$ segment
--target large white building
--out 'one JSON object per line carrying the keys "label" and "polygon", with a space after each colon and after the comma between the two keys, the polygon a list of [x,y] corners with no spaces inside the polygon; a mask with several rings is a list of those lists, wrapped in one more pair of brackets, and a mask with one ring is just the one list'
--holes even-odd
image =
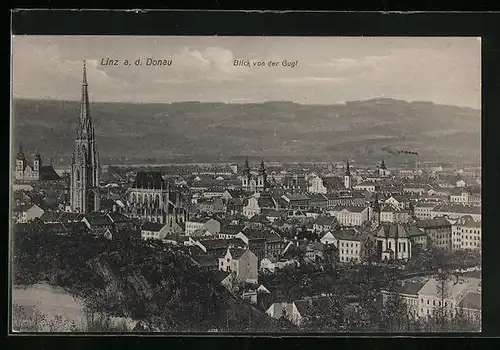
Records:
{"label": "large white building", "polygon": [[434,315],[437,310],[442,309],[446,311],[450,316],[454,314],[458,305],[467,294],[469,291],[469,284],[467,281],[459,279],[457,281],[452,278],[448,279],[445,283],[442,283],[438,280],[431,277],[418,293],[418,317],[428,317]]}
{"label": "large white building", "polygon": [[194,232],[200,229],[206,230],[210,232],[214,237],[220,233],[221,226],[220,222],[214,219],[210,218],[193,218],[186,221],[185,224],[185,235],[190,236]]}
{"label": "large white building", "polygon": [[380,222],[395,223],[405,223],[409,222],[411,218],[410,211],[405,209],[402,209],[398,207],[393,207],[395,206],[387,204],[382,206],[380,213],[380,219],[379,217]]}
{"label": "large white building", "polygon": [[479,189],[460,189],[462,190],[454,191],[450,196],[450,202],[455,203],[459,203],[465,205],[481,206],[481,193]]}
{"label": "large white building", "polygon": [[329,211],[330,216],[335,216],[337,219],[340,225],[353,227],[356,226],[360,226],[366,221],[370,220],[370,207],[344,206],[337,206]]}
{"label": "large white building", "polygon": [[[338,251],[339,261],[343,263],[352,262],[357,263],[361,262],[363,254],[364,244],[366,237],[365,235],[355,232],[352,228],[347,230],[342,230],[332,233],[333,237],[331,241],[335,244]],[[323,237],[322,241],[324,241],[328,237]]]}
{"label": "large white building", "polygon": [[456,251],[459,250],[481,250],[482,244],[482,233],[481,222],[474,221],[471,216],[464,216],[457,220],[452,226],[452,250]]}
{"label": "large white building", "polygon": [[[416,278],[402,281],[399,294],[402,298],[407,307],[408,315],[416,319],[434,316],[439,310],[443,310],[447,317],[453,316],[459,308],[470,315],[473,315],[480,323],[481,315],[481,279],[463,277],[451,276],[442,282],[434,277],[428,277]],[[383,289],[382,293],[384,306],[393,294]]]}
{"label": "large white building", "polygon": [[444,216],[450,219],[455,220],[460,218],[464,216],[471,216],[474,221],[481,221],[481,207],[477,206],[468,206],[460,204],[449,205],[443,204],[432,209],[431,214],[432,218],[438,217],[442,217]]}
{"label": "large white building", "polygon": [[427,202],[418,202],[414,207],[414,214],[417,219],[421,220],[428,219],[432,219],[432,213],[433,209],[437,207],[439,203]]}

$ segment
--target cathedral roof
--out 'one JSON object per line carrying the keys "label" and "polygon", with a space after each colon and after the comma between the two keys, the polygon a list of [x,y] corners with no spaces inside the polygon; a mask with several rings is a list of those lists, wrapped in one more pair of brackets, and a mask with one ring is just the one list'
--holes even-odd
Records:
{"label": "cathedral roof", "polygon": [[61,178],[60,177],[51,165],[47,165],[49,166],[44,166],[40,167],[40,179],[43,180],[58,180]]}
{"label": "cathedral roof", "polygon": [[408,238],[408,234],[407,230],[403,225],[394,223],[383,223],[385,224],[380,224],[378,228],[376,230],[376,237],[387,238]]}
{"label": "cathedral roof", "polygon": [[135,188],[152,189],[161,189],[165,186],[164,181],[160,172],[138,172],[135,181],[134,186]]}

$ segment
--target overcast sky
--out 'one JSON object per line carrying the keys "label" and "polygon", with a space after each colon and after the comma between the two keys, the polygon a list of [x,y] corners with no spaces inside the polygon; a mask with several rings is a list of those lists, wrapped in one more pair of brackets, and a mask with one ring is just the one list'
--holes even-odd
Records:
{"label": "overcast sky", "polygon": [[[13,93],[15,98],[33,98],[75,100],[80,98],[83,59],[87,60],[90,97],[92,101],[156,102],[201,101],[235,102],[292,101],[304,104],[327,104],[380,97],[430,101],[438,103],[481,108],[481,63],[480,42],[478,38],[440,38],[340,37],[318,38],[258,37],[154,37],[14,36],[13,41]],[[138,57],[144,60],[148,57],[173,60],[172,67],[101,66],[101,58],[135,61]],[[298,67],[233,67],[234,59],[258,61],[298,61]]]}

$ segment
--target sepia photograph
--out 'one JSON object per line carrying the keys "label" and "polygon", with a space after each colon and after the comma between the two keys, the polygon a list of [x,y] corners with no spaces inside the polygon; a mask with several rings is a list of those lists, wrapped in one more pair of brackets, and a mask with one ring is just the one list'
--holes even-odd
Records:
{"label": "sepia photograph", "polygon": [[482,332],[481,120],[481,37],[414,37],[154,36],[12,35],[10,205],[10,333],[89,333],[264,334],[449,333]]}

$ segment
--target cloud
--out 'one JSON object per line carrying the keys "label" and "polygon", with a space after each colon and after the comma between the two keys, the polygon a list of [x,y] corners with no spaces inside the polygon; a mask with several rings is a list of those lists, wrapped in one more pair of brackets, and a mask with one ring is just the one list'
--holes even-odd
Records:
{"label": "cloud", "polygon": [[[61,53],[58,46],[54,44],[36,45],[29,50],[33,53],[29,55],[15,55],[13,66],[13,95],[16,97],[50,98],[55,95],[61,98],[72,99],[79,96],[80,92],[79,85],[81,84],[83,71],[83,60],[78,60],[66,59]],[[125,81],[109,76],[106,71],[101,68],[98,61],[93,58],[87,61],[87,73],[88,81],[92,83],[91,94],[93,90],[97,92],[113,89],[119,89],[128,85]]]}
{"label": "cloud", "polygon": [[236,67],[232,64],[235,58],[231,50],[218,47],[209,47],[202,51],[195,50],[185,47],[172,57],[173,65],[175,69],[174,74],[181,74],[191,76],[197,80],[203,79],[212,80],[229,80],[233,79],[237,80],[242,76],[250,74],[248,67]]}

